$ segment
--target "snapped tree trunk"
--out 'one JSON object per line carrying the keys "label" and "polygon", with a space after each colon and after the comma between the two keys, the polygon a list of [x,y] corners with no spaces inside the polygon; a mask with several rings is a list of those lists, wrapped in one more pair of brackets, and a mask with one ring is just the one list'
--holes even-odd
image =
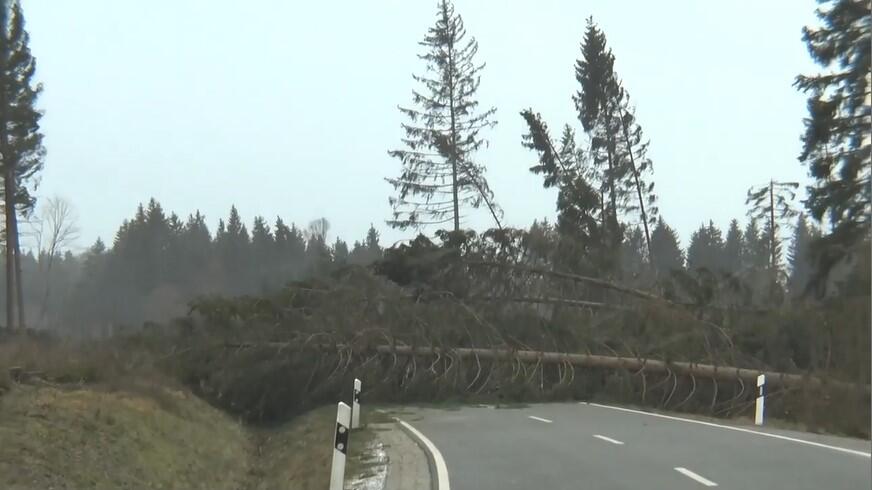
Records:
{"label": "snapped tree trunk", "polygon": [[6,301],[6,320],[7,328],[15,329],[16,289],[15,264],[15,246],[13,240],[15,226],[13,222],[14,212],[14,191],[15,185],[14,170],[8,167],[8,162],[4,160],[4,192],[5,233],[6,237],[5,244]]}
{"label": "snapped tree trunk", "polygon": [[776,250],[775,235],[776,229],[774,207],[774,182],[770,180],[769,190],[770,204],[770,254],[771,258],[770,265],[774,273],[776,266]]}
{"label": "snapped tree trunk", "polygon": [[460,231],[459,217],[458,174],[457,147],[457,137],[456,119],[454,103],[454,83],[453,68],[454,64],[453,55],[453,44],[448,44],[448,65],[449,75],[448,79],[449,99],[450,127],[449,144],[449,158],[451,159],[452,173],[452,186],[454,225],[454,232]]}
{"label": "snapped tree trunk", "polygon": [[625,119],[621,113],[621,120],[625,142],[630,160],[631,168],[633,175],[638,197],[643,225],[648,253],[649,264],[653,267],[653,255],[651,251],[651,246],[647,215],[638,173],[630,142],[628,126]]}
{"label": "snapped tree trunk", "polygon": [[19,237],[17,215],[13,207],[12,214],[13,232],[12,237],[14,244],[14,249],[13,247],[15,262],[16,301],[18,317],[18,328],[26,328],[26,324],[24,307],[23,288],[20,242]]}
{"label": "snapped tree trunk", "polygon": [[609,135],[607,143],[608,175],[607,181],[610,205],[611,208],[608,214],[608,228],[612,246],[617,246],[620,241],[618,235],[619,227],[617,217],[617,198],[615,188],[615,168],[616,164],[614,156],[614,139],[612,135]]}

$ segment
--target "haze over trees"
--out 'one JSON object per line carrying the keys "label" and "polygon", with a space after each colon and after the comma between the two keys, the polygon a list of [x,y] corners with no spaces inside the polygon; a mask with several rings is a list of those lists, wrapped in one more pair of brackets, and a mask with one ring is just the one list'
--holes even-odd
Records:
{"label": "haze over trees", "polygon": [[36,326],[77,335],[103,335],[107,328],[139,325],[146,321],[166,320],[186,313],[186,302],[200,295],[251,295],[275,292],[290,281],[329,274],[336,269],[350,265],[366,266],[381,258],[383,251],[378,231],[373,227],[349,249],[341,239],[329,247],[324,240],[330,223],[325,219],[316,220],[305,231],[293,224],[289,226],[278,216],[271,226],[263,216],[254,217],[250,233],[235,207],[231,207],[227,219],[221,219],[215,232],[210,231],[204,215],[196,211],[183,220],[173,212],[166,212],[155,199],[138,207],[133,217],[122,224],[109,247],[99,238],[84,254],[74,255],[66,248],[76,229],[73,212],[65,201],[52,197],[43,207],[45,218],[37,224],[40,247],[37,254],[28,253],[23,256],[26,309],[34,318]]}
{"label": "haze over trees", "polygon": [[[488,343],[507,349],[593,350],[599,355],[618,355],[799,371],[830,371],[866,383],[855,368],[866,360],[856,346],[868,345],[858,312],[868,304],[868,270],[859,251],[868,250],[868,194],[854,193],[869,177],[868,143],[856,121],[868,116],[867,62],[844,45],[868,40],[868,18],[856,14],[849,0],[824,5],[822,31],[807,31],[806,40],[827,60],[831,50],[844,53],[843,75],[802,77],[796,83],[812,95],[803,159],[817,180],[804,214],[791,203],[795,185],[778,181],[750,190],[748,218],[720,224],[706,218],[684,244],[660,210],[642,121],[659,116],[645,113],[645,100],[631,100],[616,67],[620,54],[613,52],[602,29],[589,18],[576,60],[567,59],[567,73],[575,76],[575,90],[565,95],[578,120],[553,128],[532,108],[520,112],[526,128],[518,143],[529,151],[525,166],[544,188],[556,190],[555,215],[522,228],[505,227],[486,178],[485,130],[495,125],[495,108],[480,109],[476,98],[482,67],[476,42],[449,1],[439,1],[435,23],[421,42],[426,71],[416,76],[411,107],[401,109],[405,138],[384,159],[399,164],[399,176],[390,179],[392,213],[385,224],[407,231],[433,231],[387,248],[380,243],[377,216],[364,237],[337,236],[326,217],[298,225],[276,217],[257,216],[247,223],[234,205],[214,226],[198,210],[167,211],[154,199],[140,205],[107,241],[98,240],[83,253],[71,253],[69,243],[76,230],[72,203],[52,198],[35,203],[31,185],[43,154],[33,102],[40,89],[31,82],[32,58],[6,83],[18,90],[16,120],[8,122],[3,165],[7,191],[5,305],[8,326],[31,325],[70,335],[98,336],[155,322],[165,323],[191,312],[228,330],[208,330],[216,342],[229,330],[241,335],[257,328],[310,328],[313,335],[347,323],[353,334],[388,324],[396,333],[455,347]],[[34,223],[37,247],[19,256],[17,218],[25,216]],[[485,206],[496,226],[479,232],[464,227],[464,214]],[[6,37],[20,39],[14,61],[29,60],[19,12]],[[839,326],[819,327],[822,317]]]}
{"label": "haze over trees", "polygon": [[[823,74],[800,76],[795,84],[810,95],[802,159],[815,181],[802,208],[794,199],[798,186],[773,175],[767,184],[748,182],[747,215],[724,224],[700,212],[698,229],[681,238],[658,207],[654,167],[642,124],[665,116],[646,111],[649,101],[630,99],[628,87],[640,82],[619,77],[619,56],[594,18],[587,19],[577,55],[567,58],[565,73],[541,73],[542,77],[566,76],[575,87],[563,96],[573,121],[555,126],[531,107],[519,112],[525,126],[514,145],[525,159],[499,163],[521,166],[555,196],[554,214],[525,226],[507,227],[487,180],[486,130],[495,126],[496,108],[479,108],[477,89],[484,65],[475,42],[449,0],[438,0],[435,22],[421,43],[425,71],[416,76],[411,106],[400,108],[405,136],[382,160],[400,170],[391,178],[390,216],[373,216],[365,236],[338,236],[327,216],[296,224],[279,217],[256,215],[250,222],[231,201],[224,217],[206,216],[197,209],[167,210],[154,198],[137,206],[112,235],[75,254],[71,244],[78,232],[74,200],[36,198],[35,185],[43,157],[33,67],[19,4],[0,1],[0,86],[0,143],[5,209],[5,282],[0,285],[7,320],[0,339],[30,338],[32,331],[6,331],[27,326],[42,329],[34,338],[81,337],[85,346],[111,346],[110,354],[94,372],[141,363],[242,420],[269,424],[347,393],[346,374],[376,380],[373,399],[394,402],[490,399],[526,401],[603,398],[726,417],[745,414],[756,395],[750,384],[759,372],[774,373],[767,410],[786,419],[869,438],[870,202],[869,9],[857,0],[821,1],[821,27],[805,29],[805,39]],[[471,230],[465,217],[483,206],[495,221],[489,229]],[[388,246],[381,244],[380,225],[408,231],[407,239]],[[11,365],[0,356],[0,395],[13,382]],[[70,377],[80,386],[92,363],[81,363]],[[526,87],[534,107],[543,91]],[[22,251],[19,234],[36,245]],[[26,218],[32,237],[19,229]]]}

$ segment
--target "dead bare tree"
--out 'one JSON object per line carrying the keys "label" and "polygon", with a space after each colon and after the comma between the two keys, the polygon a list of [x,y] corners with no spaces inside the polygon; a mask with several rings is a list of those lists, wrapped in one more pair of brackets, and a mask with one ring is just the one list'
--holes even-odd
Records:
{"label": "dead bare tree", "polygon": [[52,284],[51,273],[55,258],[78,237],[77,217],[71,203],[63,198],[55,196],[47,199],[38,218],[31,224],[38,251],[40,273],[44,275],[45,285],[40,310],[39,322],[42,324],[47,313]]}

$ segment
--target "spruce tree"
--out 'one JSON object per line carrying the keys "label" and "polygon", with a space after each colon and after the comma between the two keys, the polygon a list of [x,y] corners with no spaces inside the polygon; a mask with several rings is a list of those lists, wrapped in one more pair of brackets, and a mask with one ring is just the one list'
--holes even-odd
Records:
{"label": "spruce tree", "polygon": [[556,260],[559,267],[575,272],[607,275],[614,272],[618,264],[620,248],[612,246],[604,239],[606,224],[604,224],[606,212],[601,199],[602,194],[594,187],[590,173],[585,170],[583,154],[573,151],[575,147],[571,130],[564,129],[560,148],[555,147],[546,124],[539,115],[530,109],[520,112],[528,126],[528,133],[522,136],[522,145],[538,153],[538,163],[530,168],[531,173],[543,175],[543,187],[558,189],[557,206],[558,213],[557,226],[559,240]]}
{"label": "spruce tree", "polygon": [[768,238],[762,236],[756,220],[752,219],[748,223],[743,233],[743,244],[742,259],[743,267],[752,270],[765,270],[770,262],[770,257],[768,243]]}
{"label": "spruce tree", "polygon": [[[742,254],[743,272],[742,276],[744,284],[750,292],[762,305],[767,306],[780,299],[777,275],[773,275],[770,265],[772,258],[772,251],[770,247],[770,236],[767,223],[761,231],[755,219],[751,219],[743,232],[743,240],[744,244]],[[781,253],[776,249],[776,258]]]}
{"label": "spruce tree", "polygon": [[349,263],[360,265],[367,265],[365,258],[366,252],[364,247],[361,242],[356,240],[353,244],[351,249],[349,253]]}
{"label": "spruce tree", "polygon": [[643,275],[646,268],[647,258],[647,247],[644,233],[640,227],[634,227],[626,231],[626,238],[622,241],[621,248],[621,263],[622,275],[625,280],[637,280]]}
{"label": "spruce tree", "polygon": [[303,273],[305,265],[306,240],[302,230],[292,223],[288,239],[288,254],[287,258],[296,278]]}
{"label": "spruce tree", "polygon": [[333,260],[335,265],[341,267],[349,263],[349,255],[350,255],[347,243],[337,237],[332,249]]}
{"label": "spruce tree", "polygon": [[799,214],[793,237],[788,254],[788,260],[790,267],[788,283],[788,290],[793,298],[800,298],[805,292],[811,279],[814,268],[813,256],[811,250],[812,244],[819,236],[817,229],[809,222],[804,214]]}
{"label": "spruce tree", "polygon": [[274,227],[275,250],[274,255],[276,263],[276,274],[280,283],[283,283],[298,277],[302,273],[305,247],[304,241],[299,231],[292,222],[290,229],[279,216],[277,218]]}
{"label": "spruce tree", "polygon": [[423,76],[412,75],[424,90],[413,90],[414,108],[399,108],[410,121],[402,125],[406,135],[402,141],[406,149],[389,151],[389,155],[401,161],[402,169],[398,177],[386,179],[398,193],[389,200],[394,214],[387,224],[400,229],[452,223],[455,231],[460,229],[462,208],[478,208],[485,203],[499,227],[501,212],[493,200],[493,194],[484,176],[485,167],[475,161],[474,156],[487,142],[479,134],[482,129],[494,127],[495,107],[480,112],[475,97],[484,65],[474,62],[479,46],[473,37],[468,38],[462,19],[448,0],[441,0],[438,7],[437,20],[420,44],[427,51],[418,57],[426,62],[427,74]]}
{"label": "spruce tree", "polygon": [[744,247],[743,235],[737,220],[732,219],[726,237],[724,245],[724,267],[726,272],[734,275],[740,273],[742,269],[742,254]]}
{"label": "spruce tree", "polygon": [[683,270],[684,266],[684,254],[680,247],[677,233],[660,217],[651,234],[651,252],[653,257],[652,261],[659,274],[663,276],[667,275],[673,271]]}
{"label": "spruce tree", "polygon": [[796,78],[795,87],[809,95],[808,104],[809,115],[805,120],[804,146],[799,159],[807,166],[815,182],[808,190],[807,208],[812,217],[819,221],[826,218],[832,230],[825,243],[835,245],[827,248],[835,255],[827,262],[832,264],[859,238],[868,238],[870,225],[869,218],[872,207],[870,203],[872,164],[869,130],[872,123],[872,107],[870,103],[870,70],[872,31],[872,17],[868,0],[819,0],[820,6],[816,13],[821,22],[820,27],[803,27],[803,38],[814,61],[826,69],[823,73],[807,76],[802,74]]}
{"label": "spruce tree", "polygon": [[256,255],[265,256],[269,255],[271,246],[273,242],[273,236],[269,226],[262,216],[255,216],[253,223],[251,235],[252,245],[252,252]]}
{"label": "spruce tree", "polygon": [[234,204],[231,208],[225,227],[225,221],[219,221],[219,226],[216,235],[215,243],[217,255],[221,269],[225,272],[227,284],[224,285],[230,293],[237,294],[244,292],[247,288],[245,278],[249,268],[250,260],[250,239],[247,229],[241,219],[237,209]]}
{"label": "spruce tree", "polygon": [[746,200],[746,205],[749,205],[748,216],[755,220],[761,220],[764,224],[764,237],[768,240],[767,247],[769,254],[769,268],[775,281],[780,271],[780,251],[781,231],[782,227],[788,225],[790,220],[797,216],[798,212],[793,208],[792,203],[796,197],[795,190],[800,184],[793,182],[777,182],[771,179],[768,184],[757,188],[749,189]]}
{"label": "spruce tree", "polygon": [[619,241],[619,213],[638,214],[644,232],[646,247],[650,255],[651,240],[649,226],[656,222],[657,208],[653,182],[649,180],[653,170],[653,164],[647,156],[648,143],[644,138],[628,94],[614,70],[614,56],[607,44],[605,35],[589,17],[582,47],[582,57],[576,63],[576,79],[581,87],[573,98],[583,128],[590,138],[591,163],[596,169],[588,175],[595,175],[599,181],[599,191],[602,197],[605,222],[613,246]]}
{"label": "spruce tree", "polygon": [[144,279],[144,292],[150,292],[165,280],[169,275],[169,266],[166,253],[170,246],[171,238],[170,223],[159,202],[152,198],[147,205],[145,217],[145,226],[143,232],[143,255],[137,258],[138,266]]}
{"label": "spruce tree", "polygon": [[167,232],[165,256],[166,271],[163,278],[164,283],[169,283],[181,288],[193,274],[189,264],[185,260],[182,241],[185,229],[185,225],[176,213],[173,211],[167,219]]}
{"label": "spruce tree", "polygon": [[380,241],[380,236],[379,232],[375,229],[372,223],[369,229],[368,229],[366,237],[364,242],[367,250],[372,253],[375,258],[380,258],[382,251],[379,241]]}
{"label": "spruce tree", "polygon": [[36,101],[42,89],[41,84],[34,84],[35,60],[29,49],[29,36],[24,27],[24,18],[19,1],[0,0],[0,166],[3,172],[3,183],[6,243],[6,314],[7,326],[15,327],[17,309],[18,327],[25,327],[21,262],[17,213],[29,211],[35,205],[28,185],[42,168],[45,153],[39,124],[42,113],[36,109]]}
{"label": "spruce tree", "polygon": [[721,232],[711,221],[708,225],[701,225],[699,229],[692,234],[690,243],[688,247],[687,255],[688,269],[693,270],[699,270],[704,269],[714,273],[724,270],[724,244]]}
{"label": "spruce tree", "polygon": [[380,233],[376,230],[372,224],[368,230],[365,238],[363,242],[366,254],[366,263],[371,263],[383,259],[384,250],[380,243]]}
{"label": "spruce tree", "polygon": [[256,216],[252,225],[251,240],[251,256],[250,260],[253,266],[250,271],[251,285],[260,285],[261,289],[269,289],[273,284],[269,272],[275,267],[275,241],[272,233],[268,225],[262,216]]}
{"label": "spruce tree", "polygon": [[188,272],[184,280],[193,291],[198,291],[207,284],[211,283],[212,278],[207,276],[207,271],[212,259],[212,238],[204,215],[198,211],[187,217],[180,239],[181,254],[183,258],[184,269]]}
{"label": "spruce tree", "polygon": [[616,117],[619,88],[614,71],[614,57],[606,44],[605,34],[597,27],[592,18],[588,18],[586,30],[581,48],[582,56],[576,63],[576,79],[580,86],[579,90],[573,97],[580,122],[584,130],[590,137],[590,154],[600,180],[598,187],[604,206],[603,222],[609,242],[609,246],[617,246],[621,238],[618,216],[620,182],[626,173],[617,156],[618,121]]}

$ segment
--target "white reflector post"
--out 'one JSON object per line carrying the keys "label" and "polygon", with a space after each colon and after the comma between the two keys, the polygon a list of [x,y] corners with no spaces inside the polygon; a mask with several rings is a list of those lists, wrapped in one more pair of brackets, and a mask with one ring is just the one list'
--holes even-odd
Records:
{"label": "white reflector post", "polygon": [[349,435],[349,429],[351,413],[351,408],[343,402],[339,402],[338,405],[334,438],[334,447],[329,490],[343,490],[344,482],[344,476]]}
{"label": "white reflector post", "polygon": [[353,385],[352,407],[351,424],[351,428],[356,429],[360,428],[360,400],[361,388],[362,384],[360,379],[355,378]]}
{"label": "white reflector post", "polygon": [[765,389],[765,374],[760,374],[757,378],[758,395],[756,401],[755,425],[762,426],[764,421],[764,411]]}

